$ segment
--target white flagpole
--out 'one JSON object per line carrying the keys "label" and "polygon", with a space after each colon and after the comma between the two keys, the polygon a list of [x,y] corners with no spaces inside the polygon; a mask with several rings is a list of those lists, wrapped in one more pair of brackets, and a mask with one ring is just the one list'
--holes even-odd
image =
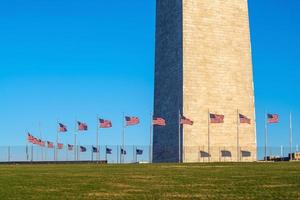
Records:
{"label": "white flagpole", "polygon": [[66,159],[68,162],[68,149],[67,145],[65,146],[66,150]]}
{"label": "white flagpole", "polygon": [[265,141],[264,156],[264,160],[267,161],[267,152],[268,138],[268,132],[267,117],[267,113],[265,110]]}
{"label": "white flagpole", "polygon": [[240,155],[239,140],[239,126],[240,122],[239,111],[237,108],[237,161],[240,161]]}
{"label": "white flagpole", "polygon": [[[39,128],[40,140],[43,141],[42,136],[41,127],[41,123],[39,122],[38,126]],[[42,145],[40,145],[41,155],[41,159],[43,162],[43,149]]]}
{"label": "white flagpole", "polygon": [[[56,135],[57,133],[56,138],[56,146],[57,146],[59,139],[59,128],[57,126],[59,125],[58,122],[59,124],[58,120],[57,120],[56,131]],[[58,154],[58,150],[56,147],[55,152],[55,159],[57,162]]]}
{"label": "white flagpole", "polygon": [[179,142],[179,146],[178,147],[179,151],[178,154],[179,152],[178,156],[179,160],[178,159],[179,164],[181,161],[181,133],[180,135],[181,129],[181,118],[182,118],[180,110],[179,109],[179,114],[178,129],[178,136],[179,140],[178,138]]}
{"label": "white flagpole", "polygon": [[138,163],[138,156],[137,151],[137,147],[135,147],[135,153],[136,157],[135,160],[136,158],[136,163]]}
{"label": "white flagpole", "polygon": [[211,160],[210,149],[210,112],[208,108],[208,160],[210,161]]}
{"label": "white flagpole", "polygon": [[153,115],[151,112],[150,117],[150,132],[149,136],[150,134],[150,138],[149,142],[150,140],[149,149],[149,162],[152,163],[152,141],[153,135],[152,137],[153,133]]}
{"label": "white flagpole", "polygon": [[29,159],[28,152],[28,144],[26,144],[26,161],[30,160]]}
{"label": "white flagpole", "polygon": [[181,149],[181,160],[183,164],[185,157],[185,153],[184,138],[184,126],[182,126],[182,133],[181,137],[182,135],[181,140],[182,141],[181,144],[182,144]]}
{"label": "white flagpole", "polygon": [[34,154],[33,149],[34,151],[33,147],[33,143],[31,146],[31,162],[33,162],[34,158],[33,159]]}
{"label": "white flagpole", "polygon": [[99,140],[99,118],[97,115],[97,118],[96,123],[97,121],[96,126],[97,124],[96,131],[96,147],[98,151],[96,154],[97,154],[97,158],[98,162],[100,159],[100,155]]}
{"label": "white flagpole", "polygon": [[133,144],[133,158],[132,159],[134,163],[135,161],[135,146]]}
{"label": "white flagpole", "polygon": [[293,144],[293,139],[292,141],[293,137],[292,120],[292,112],[290,112],[290,160],[294,159],[293,158],[292,156],[293,150],[292,146]]}
{"label": "white flagpole", "polygon": [[28,140],[28,134],[29,134],[27,130],[25,130],[26,134],[26,142],[27,140],[26,144],[27,142],[26,147],[26,158],[28,162],[29,160],[29,151],[28,146],[29,148],[30,142]]}
{"label": "white flagpole", "polygon": [[117,156],[117,163],[119,163],[119,145],[117,145],[117,154],[116,152]]}
{"label": "white flagpole", "polygon": [[[125,117],[123,112],[122,123],[122,129],[123,127],[122,132],[122,148],[124,152],[125,135],[125,123],[124,125],[125,119],[124,120]],[[120,163],[123,163],[124,161],[124,153],[121,153],[120,158]]]}
{"label": "white flagpole", "polygon": [[107,145],[105,145],[105,159],[107,163]]}
{"label": "white flagpole", "polygon": [[75,123],[74,136],[74,161],[78,160],[77,159],[77,122],[75,119]]}

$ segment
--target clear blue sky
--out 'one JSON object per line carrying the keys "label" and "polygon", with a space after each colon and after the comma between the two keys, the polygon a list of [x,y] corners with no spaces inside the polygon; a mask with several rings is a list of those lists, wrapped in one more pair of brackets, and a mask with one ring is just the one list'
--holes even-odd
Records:
{"label": "clear blue sky", "polygon": [[[75,0],[0,0],[0,136],[0,145],[16,144],[20,145],[25,144],[25,130],[30,131],[35,135],[39,135],[39,121],[44,139],[55,140],[56,123],[57,119],[68,125],[68,129],[74,129],[74,123],[76,119],[86,122],[90,125],[90,130],[86,133],[79,136],[80,144],[90,144],[95,141],[96,115],[113,120],[114,129],[101,131],[101,144],[119,144],[121,140],[121,125],[123,112],[128,115],[138,116],[143,120],[139,126],[127,128],[126,137],[126,144],[148,144],[149,138],[149,124],[153,101],[153,89],[155,22],[155,0],[117,0],[103,1],[91,0],[87,1]],[[300,41],[299,37],[300,29],[300,0],[265,0],[261,1],[249,0],[256,101],[258,146],[263,145],[263,127],[264,109],[281,114],[281,123],[270,127],[270,141],[272,145],[288,145],[288,114],[291,109],[294,114],[295,143],[300,143],[300,89],[299,85],[300,69],[299,53],[300,49]],[[62,142],[73,143],[73,134],[69,133],[61,136]]]}

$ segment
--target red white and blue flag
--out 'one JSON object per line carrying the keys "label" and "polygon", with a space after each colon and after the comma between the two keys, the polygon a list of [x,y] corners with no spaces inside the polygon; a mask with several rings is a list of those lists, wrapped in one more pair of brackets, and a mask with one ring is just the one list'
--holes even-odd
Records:
{"label": "red white and blue flag", "polygon": [[279,121],[279,115],[277,114],[267,114],[268,123],[278,123]]}
{"label": "red white and blue flag", "polygon": [[112,122],[109,120],[101,119],[100,117],[99,121],[100,125],[100,128],[111,128],[112,126]]}
{"label": "red white and blue flag", "polygon": [[32,136],[33,138],[32,139],[32,143],[35,144],[39,144],[39,141],[36,137]]}
{"label": "red white and blue flag", "polygon": [[251,120],[247,117],[241,114],[239,114],[239,117],[240,123],[244,123],[251,124]]}
{"label": "red white and blue flag", "polygon": [[63,149],[63,144],[61,143],[57,143],[57,148],[59,149]]}
{"label": "red white and blue flag", "polygon": [[139,149],[136,149],[136,154],[138,155],[142,155],[143,154],[143,150]]}
{"label": "red white and blue flag", "polygon": [[41,140],[40,146],[45,147],[46,146],[46,142]]}
{"label": "red white and blue flag", "polygon": [[39,146],[43,146],[43,141],[40,139],[38,139],[38,143],[37,143]]}
{"label": "red white and blue flag", "polygon": [[126,122],[126,126],[130,126],[135,125],[140,123],[138,122],[140,122],[138,117],[132,117],[126,116],[125,118]]}
{"label": "red white and blue flag", "polygon": [[106,148],[106,154],[112,154],[112,149],[110,148]]}
{"label": "red white and blue flag", "polygon": [[27,140],[28,142],[33,143],[34,139],[34,137],[29,133],[27,133]]}
{"label": "red white and blue flag", "polygon": [[81,131],[87,131],[88,129],[88,128],[87,124],[79,121],[77,122],[78,124],[78,130]]}
{"label": "red white and blue flag", "polygon": [[164,119],[160,117],[154,117],[153,119],[153,123],[152,121],[153,125],[162,126],[166,126],[166,123],[165,119]]}
{"label": "red white and blue flag", "polygon": [[126,149],[125,151],[122,147],[121,149],[121,153],[122,155],[126,155],[127,151],[126,153]]}
{"label": "red white and blue flag", "polygon": [[181,116],[181,118],[180,123],[183,124],[189,125],[193,125],[194,122],[191,120],[183,116]]}
{"label": "red white and blue flag", "polygon": [[47,141],[47,147],[50,148],[54,148],[54,146],[53,142]]}
{"label": "red white and blue flag", "polygon": [[93,153],[98,153],[99,152],[97,147],[92,146],[92,149]]}
{"label": "red white and blue flag", "polygon": [[68,144],[68,150],[71,151],[73,150],[73,145]]}
{"label": "red white and blue flag", "polygon": [[67,132],[67,128],[64,124],[60,123],[59,124],[59,132]]}
{"label": "red white and blue flag", "polygon": [[214,114],[210,114],[210,123],[224,123],[224,115]]}
{"label": "red white and blue flag", "polygon": [[80,152],[86,152],[86,147],[80,146]]}

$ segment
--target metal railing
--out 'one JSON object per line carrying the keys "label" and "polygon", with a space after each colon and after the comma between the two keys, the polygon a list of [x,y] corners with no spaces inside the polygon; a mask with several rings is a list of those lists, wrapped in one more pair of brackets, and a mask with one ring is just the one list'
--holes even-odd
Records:
{"label": "metal railing", "polygon": [[[147,163],[152,161],[152,147],[148,145],[126,145],[123,150],[122,145],[104,145],[98,146],[98,152],[93,152],[92,145],[85,145],[86,151],[81,151],[80,146],[74,146],[72,150],[71,150],[66,146],[61,149],[53,148],[42,147],[35,145],[27,145],[25,146],[0,146],[0,162],[26,162],[49,161],[106,161],[109,163],[130,163],[143,162]],[[185,146],[182,150],[182,158],[184,162],[238,162],[262,160],[265,160],[265,148],[263,147],[252,148],[246,147],[240,147],[216,146],[208,148],[204,146]],[[278,160],[289,157],[290,147],[279,146],[281,147],[267,147],[267,158],[275,158]],[[174,152],[171,147],[163,146],[161,148],[161,152],[169,151]],[[294,147],[292,152],[298,152],[298,147]],[[177,156],[175,152],[175,157]]]}

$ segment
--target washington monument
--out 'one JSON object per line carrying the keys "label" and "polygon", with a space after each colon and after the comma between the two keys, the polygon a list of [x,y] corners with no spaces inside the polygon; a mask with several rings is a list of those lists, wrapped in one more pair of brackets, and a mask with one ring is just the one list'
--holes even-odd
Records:
{"label": "washington monument", "polygon": [[[155,83],[154,116],[165,118],[167,125],[163,127],[154,126],[153,139],[153,162],[188,162],[229,161],[256,161],[256,140],[254,94],[251,49],[247,0],[157,0],[156,17],[156,42],[155,65]],[[180,124],[181,115],[194,121],[193,125],[184,125]],[[224,116],[223,122],[218,123],[212,123],[212,118],[217,115]],[[246,117],[247,123],[240,122],[242,117]]]}

